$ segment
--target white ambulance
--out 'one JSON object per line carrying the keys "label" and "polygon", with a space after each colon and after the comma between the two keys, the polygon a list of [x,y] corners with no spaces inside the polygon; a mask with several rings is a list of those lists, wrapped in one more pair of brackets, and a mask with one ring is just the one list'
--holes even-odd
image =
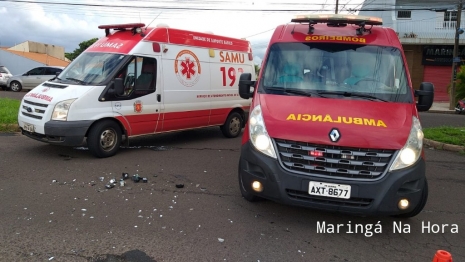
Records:
{"label": "white ambulance", "polygon": [[109,157],[115,154],[121,144],[128,145],[130,138],[160,133],[212,126],[219,126],[226,137],[238,137],[247,120],[250,101],[241,99],[237,90],[240,73],[250,73],[255,76],[252,51],[249,41],[211,34],[161,27],[147,28],[142,22],[133,24],[105,25],[98,27],[105,30],[106,36],[91,46],[76,59],[58,76],[41,84],[26,94],[21,103],[18,115],[18,123],[24,135],[42,142],[66,146],[82,146],[87,144],[90,152],[97,157]]}

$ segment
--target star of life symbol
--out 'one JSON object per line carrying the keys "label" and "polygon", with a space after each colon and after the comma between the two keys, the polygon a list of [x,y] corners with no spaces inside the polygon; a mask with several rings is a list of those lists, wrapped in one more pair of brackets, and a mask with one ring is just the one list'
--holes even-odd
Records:
{"label": "star of life symbol", "polygon": [[181,62],[181,66],[182,68],[181,72],[183,76],[190,80],[192,75],[196,75],[195,66],[193,62],[191,62],[189,57],[186,57],[185,61]]}
{"label": "star of life symbol", "polygon": [[181,84],[188,87],[194,86],[199,80],[201,73],[201,68],[200,61],[194,53],[189,50],[181,50],[178,54],[175,60],[175,72],[177,77]]}

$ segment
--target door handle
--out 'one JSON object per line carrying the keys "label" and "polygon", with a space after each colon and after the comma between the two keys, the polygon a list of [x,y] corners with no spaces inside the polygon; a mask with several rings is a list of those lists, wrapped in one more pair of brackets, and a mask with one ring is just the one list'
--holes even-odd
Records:
{"label": "door handle", "polygon": [[160,102],[161,102],[161,94],[157,94],[157,101]]}

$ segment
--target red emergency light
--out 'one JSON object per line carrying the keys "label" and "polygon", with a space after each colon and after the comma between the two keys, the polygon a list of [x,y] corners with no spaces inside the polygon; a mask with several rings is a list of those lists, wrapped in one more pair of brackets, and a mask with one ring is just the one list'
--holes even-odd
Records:
{"label": "red emergency light", "polygon": [[318,157],[322,157],[324,154],[324,152],[315,150],[311,151],[309,151],[309,155],[311,156]]}
{"label": "red emergency light", "polygon": [[101,25],[97,27],[100,29],[105,29],[105,33],[107,37],[108,36],[110,32],[110,29],[117,30],[128,30],[128,29],[133,31],[133,34],[140,33],[142,33],[142,28],[146,26],[145,25],[144,23],[129,23],[127,24],[119,24],[105,25]]}
{"label": "red emergency light", "polygon": [[313,25],[320,23],[324,23],[329,26],[336,27],[348,26],[346,25],[350,24],[356,25],[360,27],[356,29],[357,35],[361,35],[365,32],[369,32],[371,28],[364,28],[367,26],[382,25],[383,23],[382,18],[376,17],[364,16],[356,15],[334,14],[312,14],[308,15],[297,15],[290,21],[296,23],[309,24],[309,29],[308,33],[312,34],[314,30]]}

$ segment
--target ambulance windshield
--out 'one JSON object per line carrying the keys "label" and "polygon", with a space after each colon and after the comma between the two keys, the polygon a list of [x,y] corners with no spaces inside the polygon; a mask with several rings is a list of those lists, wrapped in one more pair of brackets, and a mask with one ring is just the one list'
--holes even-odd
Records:
{"label": "ambulance windshield", "polygon": [[62,72],[55,81],[66,83],[70,83],[82,85],[99,85],[106,81],[110,76],[111,78],[113,74],[123,61],[126,56],[120,54],[102,53],[84,52],[68,66]]}
{"label": "ambulance windshield", "polygon": [[400,49],[391,47],[344,44],[318,43],[278,43],[271,46],[267,59],[259,88],[266,93],[289,95],[302,95],[349,99],[367,99],[377,101],[402,102],[409,103],[413,101]]}

